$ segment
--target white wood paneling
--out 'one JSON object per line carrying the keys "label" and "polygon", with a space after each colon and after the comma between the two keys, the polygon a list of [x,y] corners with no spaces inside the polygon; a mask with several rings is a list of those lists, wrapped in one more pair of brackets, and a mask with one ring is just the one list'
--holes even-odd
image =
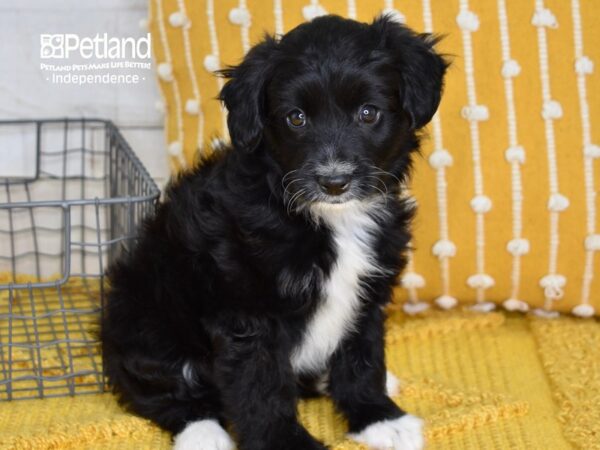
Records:
{"label": "white wood paneling", "polygon": [[[99,84],[83,86],[54,84],[46,80],[47,74],[40,70],[39,43],[41,33],[75,33],[81,36],[91,36],[104,33],[118,37],[141,37],[147,32],[139,27],[139,21],[147,16],[147,2],[142,0],[65,0],[58,2],[47,0],[20,0],[19,2],[0,0],[0,95],[0,119],[54,117],[97,117],[111,119],[119,126],[152,175],[162,185],[168,174],[168,167],[164,151],[163,124],[162,114],[156,110],[154,105],[159,96],[153,71],[136,72],[147,78],[138,85],[103,85]],[[17,146],[10,150],[2,149],[0,163],[5,173],[9,164],[18,170],[28,163],[26,153]]]}

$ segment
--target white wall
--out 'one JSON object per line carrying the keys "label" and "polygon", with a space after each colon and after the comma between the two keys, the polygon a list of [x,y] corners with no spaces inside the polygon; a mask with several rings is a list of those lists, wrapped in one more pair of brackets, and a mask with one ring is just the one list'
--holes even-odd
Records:
{"label": "white wall", "polygon": [[[162,114],[154,107],[159,96],[153,72],[147,71],[148,78],[138,85],[102,85],[78,86],[53,84],[45,79],[47,74],[39,69],[40,33],[74,33],[84,36],[93,36],[97,33],[107,33],[111,36],[138,37],[145,35],[146,31],[139,26],[140,20],[147,16],[147,0],[0,0],[0,119],[62,117],[95,117],[111,119],[118,125],[133,148],[161,186],[168,174],[164,145]],[[10,158],[6,153],[0,153],[0,164],[6,169],[11,160],[16,164],[19,157],[14,155],[16,148]]]}

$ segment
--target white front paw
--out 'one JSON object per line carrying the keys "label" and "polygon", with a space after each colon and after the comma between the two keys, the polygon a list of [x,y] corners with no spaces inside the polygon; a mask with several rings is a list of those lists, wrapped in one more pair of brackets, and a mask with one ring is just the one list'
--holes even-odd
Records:
{"label": "white front paw", "polygon": [[353,433],[348,435],[353,439],[366,445],[373,450],[419,450],[424,449],[423,420],[409,414],[407,414],[397,419],[389,420],[374,423],[368,426],[359,433]]}
{"label": "white front paw", "polygon": [[173,448],[175,450],[234,450],[235,444],[227,432],[220,425],[216,420],[202,420],[189,423],[184,430],[175,437]]}

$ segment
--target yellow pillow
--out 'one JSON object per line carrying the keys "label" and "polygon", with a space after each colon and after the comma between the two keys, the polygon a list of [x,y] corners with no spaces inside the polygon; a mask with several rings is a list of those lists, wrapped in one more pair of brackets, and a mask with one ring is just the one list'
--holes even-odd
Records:
{"label": "yellow pillow", "polygon": [[150,22],[158,75],[166,107],[165,125],[168,147],[174,172],[189,165],[197,151],[209,152],[211,138],[226,134],[225,113],[215,98],[223,82],[210,73],[227,65],[237,64],[248,47],[262,38],[264,31],[282,33],[319,14],[332,13],[368,21],[385,9],[416,30],[437,32],[446,36],[438,47],[441,52],[454,55],[442,103],[423,143],[423,157],[417,160],[411,190],[420,205],[414,228],[414,252],[396,295],[408,312],[415,313],[432,304],[449,309],[458,301],[485,312],[499,304],[510,310],[536,309],[537,314],[548,315],[570,311],[581,317],[593,316],[600,305],[600,234],[597,193],[600,187],[600,78],[593,62],[600,62],[600,2],[588,0],[538,0],[534,1],[474,0],[375,1],[371,0],[150,0]]}

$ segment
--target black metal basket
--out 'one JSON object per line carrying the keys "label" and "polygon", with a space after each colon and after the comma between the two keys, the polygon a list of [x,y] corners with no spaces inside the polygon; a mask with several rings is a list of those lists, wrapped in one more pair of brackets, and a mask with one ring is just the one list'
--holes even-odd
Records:
{"label": "black metal basket", "polygon": [[[105,287],[104,270],[119,254],[130,246],[140,222],[153,211],[159,195],[159,189],[112,122],[95,119],[61,119],[50,120],[0,121],[0,400],[35,398],[101,392],[104,388],[99,346],[95,335]],[[19,174],[6,174],[8,155],[16,155],[25,162]],[[14,173],[15,160],[10,166]]]}

